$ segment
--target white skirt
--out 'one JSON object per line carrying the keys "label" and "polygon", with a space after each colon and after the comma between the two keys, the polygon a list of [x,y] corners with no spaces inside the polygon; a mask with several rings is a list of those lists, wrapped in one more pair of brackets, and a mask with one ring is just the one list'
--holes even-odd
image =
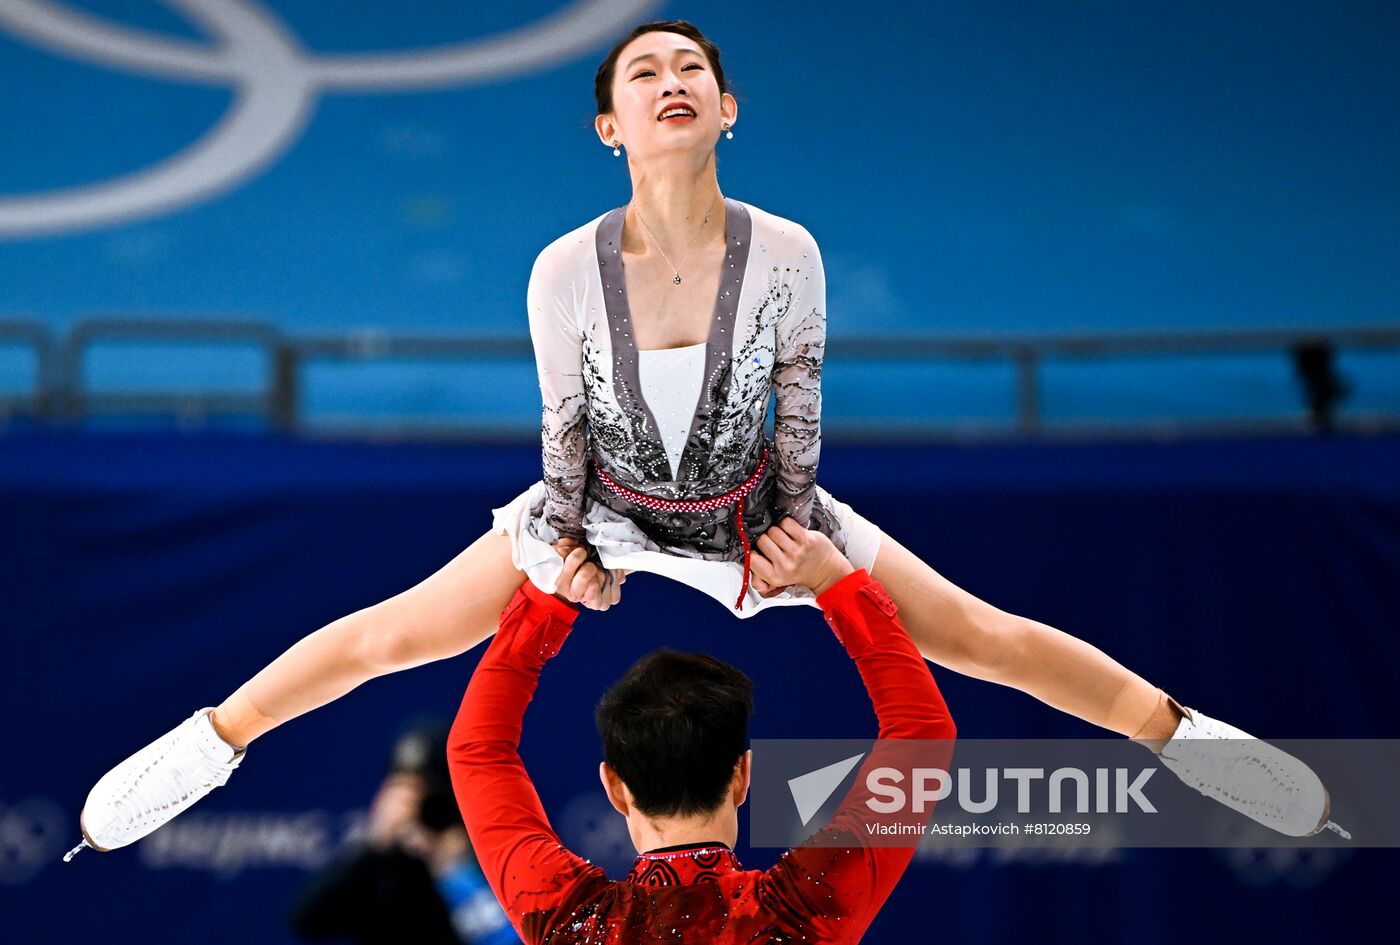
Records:
{"label": "white skirt", "polygon": [[[742,610],[735,608],[743,581],[743,562],[707,560],[668,553],[627,518],[591,500],[585,510],[583,525],[587,542],[597,551],[604,568],[656,573],[689,586],[716,599],[733,615],[744,619],[767,607],[802,604],[818,607],[814,593],[807,587],[792,585],[776,596],[764,598],[751,587],[745,593]],[[563,567],[563,559],[551,545],[536,537],[528,522],[543,515],[545,484],[540,480],[503,507],[493,509],[493,533],[506,533],[511,537],[513,562],[539,588],[552,594]],[[842,530],[848,559],[855,568],[872,571],[882,534],[879,528],[817,485],[817,501],[832,512]]]}

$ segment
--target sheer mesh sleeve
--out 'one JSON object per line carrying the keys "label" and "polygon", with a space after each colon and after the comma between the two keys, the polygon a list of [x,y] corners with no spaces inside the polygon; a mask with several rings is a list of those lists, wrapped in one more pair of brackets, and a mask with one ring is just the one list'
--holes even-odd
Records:
{"label": "sheer mesh sleeve", "polygon": [[550,544],[562,537],[585,538],[582,523],[588,452],[586,424],[586,401],[582,371],[582,334],[575,324],[572,286],[562,261],[546,248],[537,258],[532,269],[527,290],[529,324],[543,404],[542,423],[542,460],[546,499],[544,517],[532,524],[537,537]]}
{"label": "sheer mesh sleeve", "polygon": [[774,433],[776,489],[774,506],[779,516],[788,515],[809,528],[820,448],[821,380],[826,324],[826,289],[824,271],[817,245],[809,234],[804,234],[806,268],[795,287],[790,306],[779,319],[776,329],[776,350],[773,382],[776,398]]}

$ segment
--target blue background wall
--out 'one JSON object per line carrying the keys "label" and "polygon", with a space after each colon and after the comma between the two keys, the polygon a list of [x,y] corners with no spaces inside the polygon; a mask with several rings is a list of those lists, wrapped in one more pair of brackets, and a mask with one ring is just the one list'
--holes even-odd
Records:
{"label": "blue background wall", "polygon": [[[375,790],[398,728],[413,714],[454,715],[478,652],[374,681],[256,742],[228,787],[135,847],[62,864],[85,793],[103,771],[201,706],[215,703],[302,634],[421,581],[489,527],[489,508],[504,503],[538,475],[535,449],[314,444],[276,438],[19,435],[0,438],[0,522],[6,523],[0,601],[7,657],[0,665],[0,711],[8,721],[0,770],[0,803],[10,834],[0,872],[0,925],[7,941],[70,942],[92,938],[284,943],[283,915],[301,884]],[[1393,686],[1400,669],[1400,438],[1146,445],[828,450],[821,481],[956,583],[1000,606],[1083,636],[1189,704],[1267,738],[1394,738]],[[1003,862],[988,852],[915,863],[872,930],[870,942],[1013,941],[1328,941],[1355,938],[1386,897],[1399,862],[1394,851],[1136,851],[1071,864]],[[624,828],[595,783],[598,750],[589,712],[604,688],[643,652],[660,645],[709,651],[752,674],[759,694],[752,737],[863,737],[875,719],[854,671],[815,610],[793,607],[741,622],[695,591],[638,573],[608,613],[584,615],[560,658],[550,664],[526,721],[525,759],[564,841],[620,875],[631,859]],[[1099,731],[1013,690],[936,671],[963,737],[1091,737]],[[746,866],[767,867],[777,851],[740,849]]]}
{"label": "blue background wall", "polygon": [[[824,246],[837,330],[1062,328],[1348,321],[1394,314],[1400,294],[1400,134],[1392,118],[1400,109],[1400,9],[1393,4],[1284,2],[1186,8],[1170,3],[947,2],[873,9],[840,4],[655,3],[652,18],[689,17],[715,38],[741,99],[734,139],[719,141],[722,189],[805,224]],[[592,76],[606,45],[593,52],[478,86],[393,94],[327,93],[297,143],[267,170],[216,202],[78,236],[23,241],[0,249],[4,306],[62,320],[86,311],[137,308],[255,311],[292,325],[515,329],[532,254],[561,232],[629,199],[625,166],[593,134]],[[215,123],[231,100],[229,90],[77,63],[0,31],[0,58],[10,93],[0,97],[0,191],[9,195],[92,182],[144,167],[179,150]],[[268,4],[310,52],[397,50],[486,36],[534,22],[563,4],[530,0],[501,5],[409,0],[394,4],[281,0]],[[167,6],[154,0],[81,0],[70,5],[164,33],[209,41]]]}

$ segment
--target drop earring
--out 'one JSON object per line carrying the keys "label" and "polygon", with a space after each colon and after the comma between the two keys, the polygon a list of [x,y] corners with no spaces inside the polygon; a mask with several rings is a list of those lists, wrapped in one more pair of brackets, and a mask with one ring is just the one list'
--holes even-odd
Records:
{"label": "drop earring", "polygon": [[621,153],[618,147],[618,141],[614,139],[613,146],[613,152],[614,156],[620,156]]}
{"label": "drop earring", "polygon": [[732,131],[729,130],[729,124],[724,122],[723,129],[726,133],[726,138],[731,139],[734,137]]}

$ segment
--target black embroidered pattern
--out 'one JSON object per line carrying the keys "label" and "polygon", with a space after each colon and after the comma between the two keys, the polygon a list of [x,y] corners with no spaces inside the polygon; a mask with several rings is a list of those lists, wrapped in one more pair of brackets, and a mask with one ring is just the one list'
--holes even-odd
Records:
{"label": "black embroidered pattern", "polygon": [[[611,477],[631,489],[664,499],[701,499],[725,493],[749,478],[767,444],[771,463],[747,501],[743,524],[752,539],[786,514],[826,534],[844,552],[845,535],[834,513],[823,504],[815,485],[820,449],[821,376],[825,345],[825,280],[816,244],[802,228],[764,213],[762,226],[744,203],[725,197],[727,254],[714,308],[699,402],[674,480],[654,416],[642,396],[620,247],[625,207],[617,208],[543,252],[530,278],[531,327],[545,403],[542,426],[545,495],[530,511],[531,529],[547,543],[565,535],[583,538],[585,510],[626,519],[665,553],[712,560],[740,561],[744,554],[731,507],[683,514],[654,511],[615,495],[589,472],[595,458]],[[763,431],[770,402],[776,393],[777,407],[771,442]],[[597,279],[584,302],[575,289],[578,282]],[[774,219],[792,228],[775,231]],[[745,284],[761,278],[762,289]]]}

